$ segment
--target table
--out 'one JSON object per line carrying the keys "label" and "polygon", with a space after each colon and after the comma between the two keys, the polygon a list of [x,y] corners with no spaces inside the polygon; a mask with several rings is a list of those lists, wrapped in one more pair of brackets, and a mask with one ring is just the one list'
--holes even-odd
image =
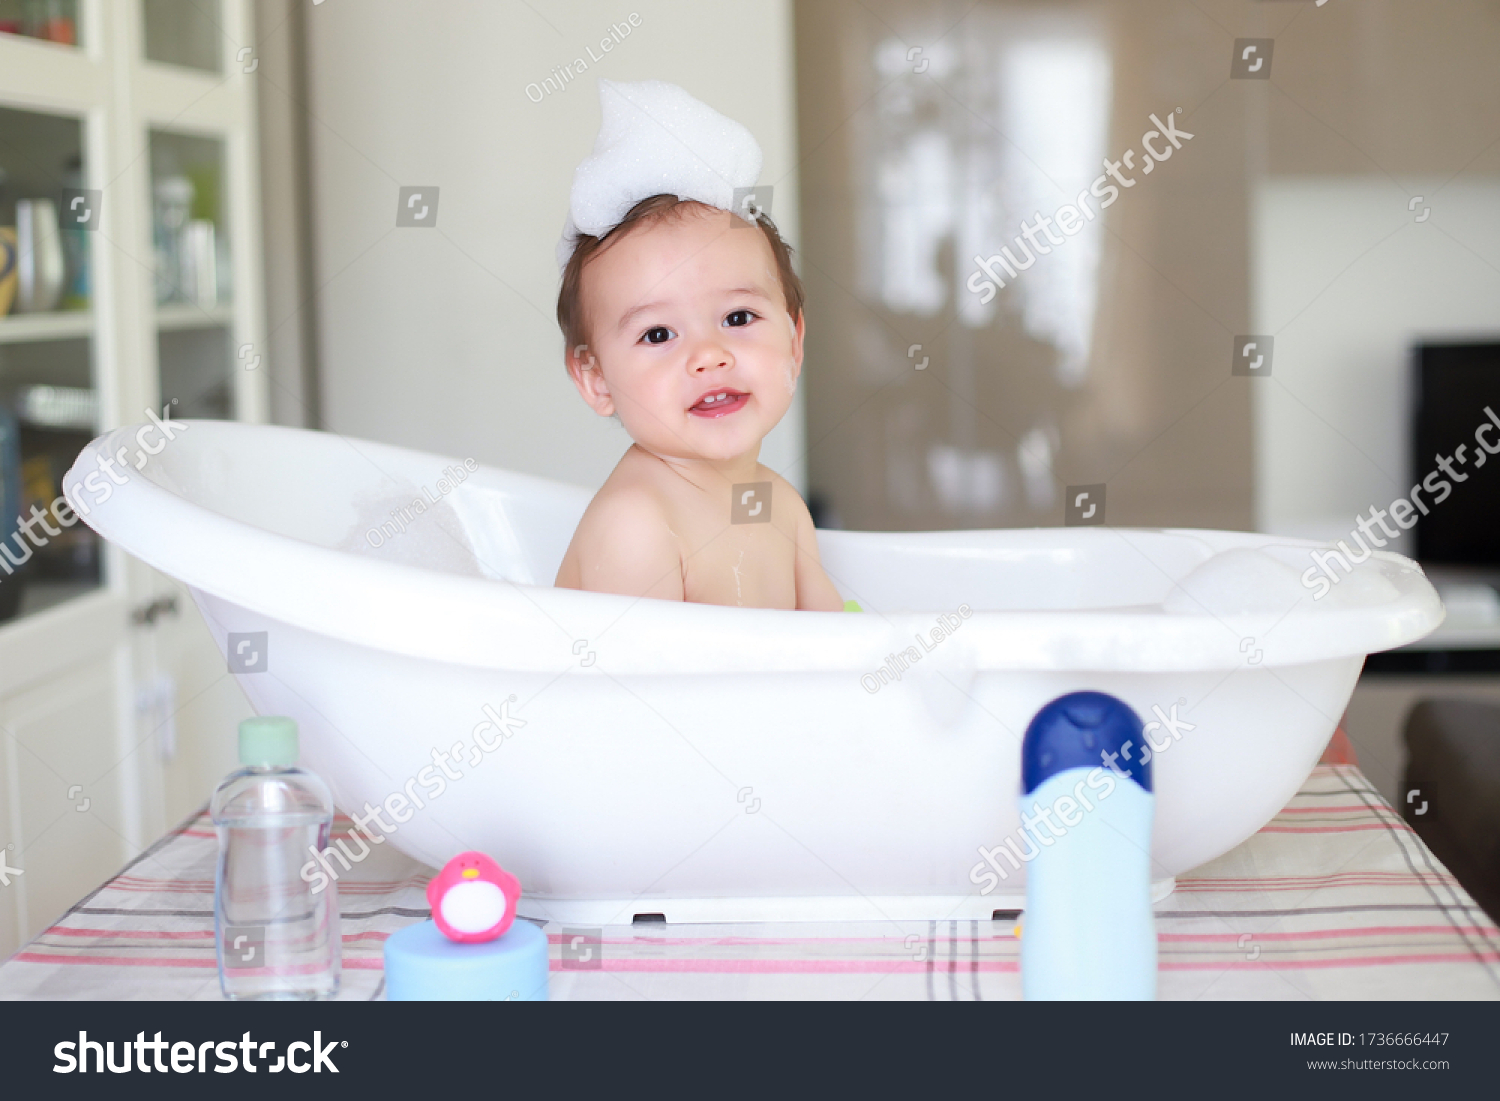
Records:
{"label": "table", "polygon": [[[1282,812],[1243,845],[1178,880],[1175,892],[1157,906],[1160,997],[1166,999],[1500,999],[1500,932],[1354,765],[1319,765]],[[544,924],[552,944],[553,999],[851,999],[1006,1000],[1020,997],[1019,944],[1011,921],[946,921],[700,925],[637,924],[582,931]],[[219,999],[213,932],[214,831],[201,812],[162,839],[0,967],[0,999]],[[339,1000],[383,998],[381,944],[391,932],[428,916],[423,887],[433,871],[393,851],[379,849],[342,881],[344,981]],[[336,833],[352,827],[340,816]]]}

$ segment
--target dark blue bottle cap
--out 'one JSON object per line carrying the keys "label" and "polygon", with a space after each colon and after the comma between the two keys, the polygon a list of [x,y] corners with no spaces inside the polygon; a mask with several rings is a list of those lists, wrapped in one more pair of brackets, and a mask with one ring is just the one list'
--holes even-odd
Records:
{"label": "dark blue bottle cap", "polygon": [[1152,791],[1150,761],[1141,759],[1146,748],[1142,722],[1129,705],[1106,693],[1087,691],[1067,694],[1048,703],[1036,714],[1028,726],[1022,745],[1022,791],[1028,795],[1054,774],[1075,768],[1103,767],[1131,777],[1147,792]]}

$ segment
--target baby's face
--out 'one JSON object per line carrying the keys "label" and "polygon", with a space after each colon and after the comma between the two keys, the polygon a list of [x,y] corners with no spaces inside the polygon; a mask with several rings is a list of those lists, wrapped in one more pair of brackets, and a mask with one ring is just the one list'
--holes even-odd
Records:
{"label": "baby's face", "polygon": [[[618,414],[629,435],[644,448],[663,457],[724,462],[750,454],[786,412],[794,394],[803,354],[803,325],[788,316],[773,253],[762,232],[725,211],[695,205],[676,217],[649,222],[608,247],[585,266],[581,290],[593,343],[581,357],[569,356],[579,390],[600,415]],[[596,370],[579,370],[592,352]]]}

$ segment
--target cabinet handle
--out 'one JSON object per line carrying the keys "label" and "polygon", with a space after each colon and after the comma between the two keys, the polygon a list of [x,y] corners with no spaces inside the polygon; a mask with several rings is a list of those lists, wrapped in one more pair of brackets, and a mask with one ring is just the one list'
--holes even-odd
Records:
{"label": "cabinet handle", "polygon": [[175,596],[162,596],[133,610],[131,616],[132,622],[137,626],[153,626],[158,618],[165,614],[177,615],[178,611]]}

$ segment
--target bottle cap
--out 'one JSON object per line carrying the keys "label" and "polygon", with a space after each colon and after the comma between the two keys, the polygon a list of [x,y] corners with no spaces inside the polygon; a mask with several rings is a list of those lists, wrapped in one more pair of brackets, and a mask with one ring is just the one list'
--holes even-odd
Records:
{"label": "bottle cap", "polygon": [[289,767],[296,764],[299,756],[298,729],[295,720],[288,717],[272,716],[260,716],[244,720],[238,727],[238,750],[241,765],[247,767]]}

